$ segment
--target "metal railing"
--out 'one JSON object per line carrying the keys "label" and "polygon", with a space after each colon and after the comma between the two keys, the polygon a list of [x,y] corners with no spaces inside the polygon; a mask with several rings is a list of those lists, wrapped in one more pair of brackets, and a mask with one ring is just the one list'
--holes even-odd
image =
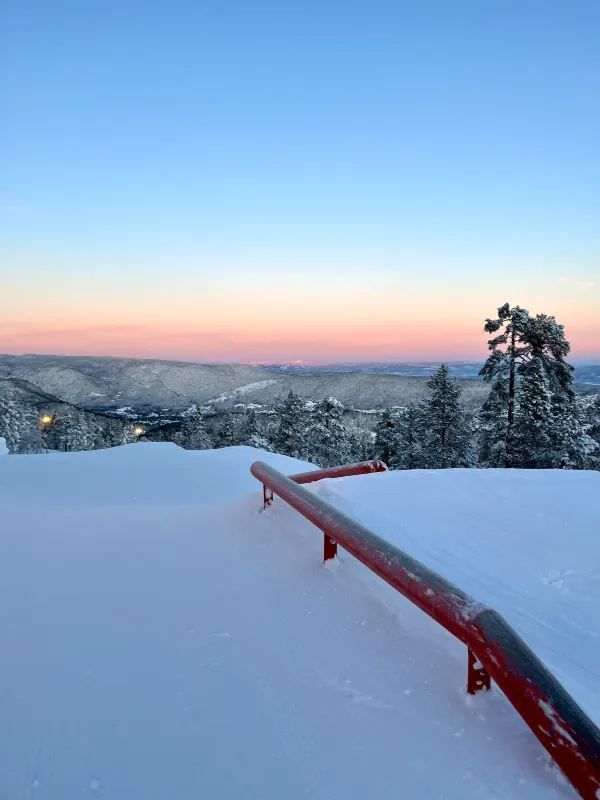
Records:
{"label": "metal railing", "polygon": [[472,693],[490,688],[493,679],[581,796],[587,800],[600,800],[600,731],[551,673],[500,614],[478,602],[439,575],[303,487],[300,483],[323,478],[385,470],[385,465],[370,470],[363,465],[351,465],[288,477],[263,462],[254,462],[250,472],[263,484],[265,507],[271,503],[274,493],[324,533],[324,560],[335,557],[338,543],[468,647],[468,669],[467,692]]}
{"label": "metal railing", "polygon": [[[321,469],[317,469],[289,476],[291,480],[298,484],[303,484],[315,482],[327,478],[335,478],[344,477],[387,471],[387,466],[381,460],[370,460],[368,461]],[[263,483],[263,504],[265,509],[270,505],[273,499],[273,492]]]}

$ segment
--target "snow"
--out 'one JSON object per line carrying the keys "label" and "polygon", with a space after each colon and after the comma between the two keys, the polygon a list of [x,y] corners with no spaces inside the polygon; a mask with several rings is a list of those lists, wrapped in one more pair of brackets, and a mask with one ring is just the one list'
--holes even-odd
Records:
{"label": "snow", "polygon": [[258,381],[252,382],[238,387],[229,392],[223,393],[217,397],[204,403],[205,406],[209,406],[214,403],[219,403],[234,399],[235,398],[276,384],[280,382],[278,379],[266,379]]}
{"label": "snow", "polygon": [[260,456],[276,468],[289,473],[315,468],[306,462],[241,446],[216,450],[185,451],[172,443],[138,442],[115,448],[66,454],[52,451],[40,456],[11,456],[9,467],[1,473],[0,500],[42,508],[55,505],[96,506],[135,506],[212,505],[234,500],[256,490],[257,483],[250,473],[250,464]]}
{"label": "snow", "polygon": [[8,448],[6,444],[6,440],[2,437],[0,437],[0,455],[8,455]]}
{"label": "snow", "polygon": [[373,481],[341,479],[317,484],[321,496],[465,590],[477,600],[499,611],[541,658],[596,723],[600,725],[600,628],[597,621],[600,598],[600,475],[597,471],[543,470],[422,470],[382,473]]}
{"label": "snow", "polygon": [[[308,469],[302,462],[248,448],[190,452],[170,444],[140,443],[105,451],[2,458],[0,462],[0,629],[2,633],[0,767],[0,796],[13,800],[98,797],[116,800],[206,797],[215,800],[241,799],[377,800],[394,796],[455,800],[551,800],[576,797],[499,690],[470,699],[465,695],[466,655],[464,647],[346,554],[322,567],[322,535],[279,500],[263,514],[261,489],[248,470],[257,457],[288,473]],[[575,688],[589,713],[597,713],[592,689],[599,660],[591,617],[600,600],[598,542],[587,538],[600,519],[597,478],[586,473],[508,473],[460,471],[376,474],[310,485],[316,491],[431,564],[524,627]],[[500,524],[508,509],[519,511],[514,528]],[[526,535],[546,544],[543,553],[525,542]]]}

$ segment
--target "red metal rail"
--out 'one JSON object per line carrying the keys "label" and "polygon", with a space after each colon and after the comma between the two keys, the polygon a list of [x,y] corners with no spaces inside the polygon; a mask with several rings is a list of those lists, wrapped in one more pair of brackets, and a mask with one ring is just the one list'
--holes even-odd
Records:
{"label": "red metal rail", "polygon": [[[334,557],[338,543],[466,645],[468,649],[468,689],[470,693],[489,688],[493,678],[509,700],[584,800],[600,800],[600,731],[501,615],[477,602],[439,575],[304,488],[295,481],[262,462],[255,462],[250,469],[252,473],[270,493],[270,499],[275,493],[325,534],[325,559]],[[356,474],[351,467],[338,468],[338,474]]]}
{"label": "red metal rail", "polygon": [[[304,484],[318,481],[327,478],[335,478],[352,476],[377,472],[382,472],[387,471],[387,467],[384,462],[377,460],[370,460],[368,461],[345,465],[314,470],[289,476],[291,480],[298,484]],[[263,500],[265,509],[272,503],[273,497],[273,492],[263,483]],[[326,555],[325,560],[331,556]]]}
{"label": "red metal rail", "polygon": [[383,461],[377,460],[368,461],[316,470],[297,474],[290,476],[291,480],[298,484],[304,484],[321,480],[327,478],[335,478],[352,476],[377,472],[382,472],[387,471],[387,467]]}

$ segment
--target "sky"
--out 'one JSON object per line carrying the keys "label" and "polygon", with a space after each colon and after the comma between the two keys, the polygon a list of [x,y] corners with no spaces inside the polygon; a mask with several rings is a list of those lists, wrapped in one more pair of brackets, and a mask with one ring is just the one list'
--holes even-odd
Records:
{"label": "sky", "polygon": [[0,351],[172,358],[199,361],[304,362],[483,359],[487,348],[482,322],[506,301],[557,317],[565,325],[574,360],[600,361],[600,4],[595,0],[437,0],[258,2],[222,0],[4,0],[0,12]]}

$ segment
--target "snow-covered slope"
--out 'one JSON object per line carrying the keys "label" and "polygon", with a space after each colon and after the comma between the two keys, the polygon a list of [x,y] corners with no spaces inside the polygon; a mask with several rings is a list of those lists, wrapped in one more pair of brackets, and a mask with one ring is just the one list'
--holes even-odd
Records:
{"label": "snow-covered slope", "polygon": [[[192,453],[171,445],[139,444],[107,451],[0,458],[0,601],[1,659],[0,796],[11,800],[93,798],[160,800],[167,798],[360,800],[386,798],[550,800],[575,797],[535,739],[498,690],[469,700],[465,695],[466,654],[462,646],[347,555],[323,568],[321,535],[280,501],[261,514],[260,490],[247,467],[257,456],[290,473],[307,465],[247,448]],[[517,473],[449,471],[374,475],[315,484],[313,488],[502,611],[549,663],[590,714],[599,715],[594,693],[598,656],[598,627],[592,616],[600,601],[598,524],[600,520],[598,476],[585,473]]]}

